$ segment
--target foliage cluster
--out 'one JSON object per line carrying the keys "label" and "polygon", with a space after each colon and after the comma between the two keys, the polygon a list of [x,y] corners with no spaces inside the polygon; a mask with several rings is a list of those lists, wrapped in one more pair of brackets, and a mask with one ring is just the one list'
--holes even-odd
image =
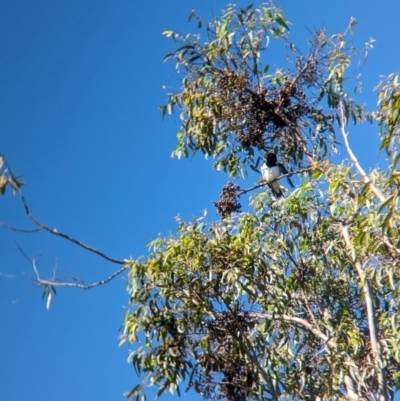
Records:
{"label": "foliage cluster", "polygon": [[[239,212],[238,197],[244,193],[237,185],[229,184],[223,189],[220,205],[222,220],[211,223],[202,218],[192,223],[179,222],[178,236],[157,239],[150,244],[151,252],[147,258],[129,262],[131,305],[124,324],[123,340],[141,344],[129,357],[137,372],[146,376],[143,382],[132,390],[130,397],[138,399],[147,383],[158,385],[160,394],[167,390],[180,394],[180,383],[207,399],[246,400],[389,400],[399,384],[400,340],[399,290],[400,278],[399,202],[398,141],[400,130],[400,92],[396,73],[378,85],[379,106],[377,112],[367,113],[348,91],[349,66],[363,63],[372,44],[372,39],[360,52],[350,47],[347,37],[357,23],[353,17],[344,33],[329,36],[321,29],[310,38],[308,55],[304,55],[289,39],[289,24],[280,8],[268,3],[256,8],[251,5],[244,10],[230,6],[206,25],[194,11],[190,18],[196,18],[201,33],[184,35],[168,30],[163,33],[177,43],[177,49],[166,57],[176,61],[177,71],[183,75],[181,90],[169,94],[167,104],[162,107],[163,114],[179,109],[182,122],[174,155],[187,157],[199,152],[213,159],[214,167],[233,176],[245,176],[249,168],[257,171],[266,152],[274,151],[301,180],[301,185],[283,200],[274,200],[268,191],[252,195],[246,212]],[[389,155],[389,170],[373,169],[367,174],[360,165],[348,142],[347,123],[361,124],[367,121],[379,123],[382,149]],[[273,41],[287,49],[282,68],[273,70],[267,53]],[[337,153],[339,134],[348,158],[337,164],[332,156]]]}
{"label": "foliage cluster", "polygon": [[[145,388],[148,384],[158,386],[158,396],[166,390],[180,395],[182,385],[207,400],[243,401],[248,400],[392,400],[396,389],[400,388],[400,219],[398,207],[400,196],[399,148],[400,126],[400,87],[395,72],[377,85],[378,109],[368,113],[357,100],[360,83],[355,75],[348,72],[351,64],[356,69],[364,62],[373,41],[368,42],[361,51],[356,51],[347,40],[357,22],[353,17],[344,33],[329,35],[323,30],[317,30],[309,41],[307,55],[289,40],[289,24],[280,8],[270,3],[241,9],[231,5],[206,25],[194,11],[189,18],[196,20],[199,34],[182,35],[169,29],[163,33],[176,43],[176,49],[165,58],[175,60],[178,73],[183,75],[181,89],[168,94],[168,101],[162,108],[163,115],[179,110],[182,123],[174,155],[188,157],[200,153],[213,160],[213,167],[235,177],[245,177],[250,170],[258,171],[266,152],[275,152],[288,167],[290,176],[297,175],[301,184],[283,199],[274,199],[269,191],[253,192],[265,182],[246,190],[231,182],[223,187],[220,201],[215,203],[222,218],[214,223],[203,216],[190,224],[178,219],[178,235],[154,240],[150,245],[150,255],[136,260],[118,260],[42,223],[32,215],[20,189],[22,183],[12,173],[0,154],[0,195],[9,187],[20,195],[26,214],[36,227],[32,232],[46,230],[121,267],[105,280],[88,285],[41,279],[33,262],[37,283],[44,287],[49,307],[56,285],[86,289],[105,284],[129,268],[130,307],[126,315],[120,339],[136,345],[129,359],[143,380],[127,395],[135,400],[146,399]],[[381,149],[388,157],[388,169],[375,168],[365,173],[349,143],[348,123],[374,122],[379,125]],[[285,50],[281,68],[275,68],[269,56],[272,45]],[[240,211],[239,197],[253,191],[245,211]],[[338,162],[339,140],[347,157]],[[349,88],[349,82],[355,82],[355,98]]]}

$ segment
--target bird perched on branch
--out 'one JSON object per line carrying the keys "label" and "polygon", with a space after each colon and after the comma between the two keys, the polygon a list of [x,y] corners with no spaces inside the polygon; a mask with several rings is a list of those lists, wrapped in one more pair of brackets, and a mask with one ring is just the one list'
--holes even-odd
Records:
{"label": "bird perched on branch", "polygon": [[[279,181],[277,178],[283,175],[288,173],[287,169],[280,163],[277,163],[277,158],[275,153],[269,153],[266,155],[265,162],[261,168],[261,173],[263,178],[271,189],[274,195],[279,198],[283,196]],[[291,179],[288,176],[287,179],[291,187],[294,188],[294,185]]]}

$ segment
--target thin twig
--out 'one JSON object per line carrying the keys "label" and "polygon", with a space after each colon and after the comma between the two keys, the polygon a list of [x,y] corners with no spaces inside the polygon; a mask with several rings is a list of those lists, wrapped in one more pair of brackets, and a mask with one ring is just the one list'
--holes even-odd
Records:
{"label": "thin twig", "polygon": [[16,240],[15,243],[18,249],[24,258],[30,263],[31,263],[31,259],[25,252]]}
{"label": "thin twig", "polygon": [[124,271],[130,267],[125,265],[106,278],[102,280],[97,281],[87,285],[83,284],[76,283],[70,282],[62,282],[51,280],[47,280],[40,278],[36,264],[35,259],[32,263],[36,276],[35,280],[39,285],[47,287],[69,287],[81,289],[86,290],[106,284],[122,273]]}
{"label": "thin twig", "polygon": [[13,274],[9,274],[0,272],[0,277],[3,277],[7,279],[17,279],[21,277],[30,277],[25,273]]}
{"label": "thin twig", "polygon": [[23,229],[14,227],[7,224],[3,222],[0,222],[0,226],[2,226],[12,231],[20,232],[25,233],[33,233],[38,232],[42,229],[41,228],[29,229]]}
{"label": "thin twig", "polygon": [[313,170],[313,167],[309,167],[292,172],[288,172],[287,174],[282,175],[271,181],[267,183],[264,181],[261,183],[247,189],[241,190],[243,191],[238,192],[237,197],[238,197],[254,190],[262,187],[268,184],[274,183],[274,182],[278,181],[283,178],[288,178],[296,174],[300,174],[309,171]]}
{"label": "thin twig", "polygon": [[36,266],[36,259],[33,259],[32,263],[33,269],[37,278],[37,280],[40,284],[40,278],[38,270]]}

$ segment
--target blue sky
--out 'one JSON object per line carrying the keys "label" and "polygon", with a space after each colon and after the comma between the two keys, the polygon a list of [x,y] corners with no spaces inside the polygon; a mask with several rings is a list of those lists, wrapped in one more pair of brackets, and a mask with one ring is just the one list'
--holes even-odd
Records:
{"label": "blue sky", "polygon": [[[191,9],[195,8],[206,18],[228,4],[219,0],[176,0],[152,2],[132,0],[6,1],[0,2],[0,149],[17,175],[22,174],[27,184],[24,191],[33,214],[48,225],[74,236],[116,258],[138,257],[146,254],[146,243],[158,235],[173,233],[176,228],[175,217],[178,213],[186,219],[192,219],[208,209],[210,218],[217,218],[212,205],[227,177],[212,170],[210,163],[200,158],[180,161],[170,158],[179,124],[178,117],[162,120],[158,107],[167,99],[161,85],[177,89],[181,83],[172,63],[162,63],[163,56],[172,49],[172,43],[160,34],[165,27],[189,33],[195,27],[186,22]],[[36,257],[42,277],[50,277],[55,266],[59,277],[82,277],[88,282],[104,278],[113,272],[115,266],[45,233],[20,234],[1,228],[0,233],[0,271],[14,278],[0,277],[0,397],[7,401],[88,400],[124,400],[122,394],[138,383],[133,369],[127,362],[129,346],[118,347],[118,334],[128,302],[125,277],[118,278],[104,287],[85,292],[78,290],[59,290],[48,312],[40,297],[41,292],[29,278],[33,276],[32,264],[21,253],[16,243],[30,259]],[[284,1],[275,3],[284,7],[286,17],[292,22],[292,40],[303,45],[311,30],[325,25],[330,33],[344,30],[351,16],[358,19],[354,44],[361,45],[371,37],[377,40],[362,73],[364,84],[363,101],[372,109],[377,102],[372,90],[380,75],[399,70],[398,18],[400,7],[397,0],[373,1],[343,0],[324,2],[318,0]],[[352,134],[350,140],[366,170],[378,163],[376,127],[365,126]],[[0,220],[21,228],[31,227],[18,200],[9,193],[0,199]],[[239,1],[244,7],[249,2]]]}

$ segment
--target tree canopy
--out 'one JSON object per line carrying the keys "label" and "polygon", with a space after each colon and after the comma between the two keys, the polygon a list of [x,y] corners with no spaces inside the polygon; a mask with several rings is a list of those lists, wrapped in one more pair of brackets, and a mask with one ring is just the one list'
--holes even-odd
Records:
{"label": "tree canopy", "polygon": [[[361,68],[372,45],[372,40],[362,49],[354,49],[347,40],[357,22],[353,17],[344,32],[330,35],[324,30],[315,31],[309,41],[306,55],[289,38],[289,24],[280,8],[270,4],[242,9],[231,6],[205,24],[194,11],[189,18],[196,19],[199,33],[181,34],[168,29],[163,33],[176,43],[176,49],[165,58],[175,60],[177,72],[182,76],[182,88],[168,94],[168,101],[162,108],[163,114],[179,111],[182,124],[174,155],[189,157],[201,153],[213,160],[214,167],[234,177],[246,175],[249,168],[258,171],[266,152],[274,152],[290,169],[287,176],[297,175],[302,183],[283,200],[276,200],[268,190],[252,194],[244,212],[240,212],[239,197],[259,187],[244,189],[230,182],[223,188],[221,199],[216,204],[222,220],[214,222],[201,218],[191,223],[180,221],[177,236],[153,240],[148,258],[129,262],[131,269],[130,279],[131,309],[126,316],[123,338],[139,345],[130,358],[137,372],[145,375],[144,383],[135,387],[130,395],[137,400],[148,382],[157,385],[160,394],[166,390],[180,394],[180,387],[192,389],[206,399],[247,400],[310,399],[341,400],[392,400],[400,370],[399,301],[399,273],[398,201],[399,197],[398,148],[400,96],[396,73],[378,84],[378,110],[368,113],[359,101],[359,84],[354,69]],[[348,126],[376,121],[380,128],[381,148],[389,156],[388,170],[376,168],[366,174],[348,142]],[[285,51],[281,67],[273,68],[267,52],[272,43]],[[339,145],[347,156],[341,160],[337,155]]]}
{"label": "tree canopy", "polygon": [[[128,395],[132,400],[146,399],[146,387],[150,384],[157,386],[159,395],[166,391],[180,395],[182,391],[193,391],[206,400],[391,400],[400,385],[400,295],[399,182],[400,89],[396,72],[377,84],[377,109],[369,112],[362,103],[358,71],[363,65],[373,41],[367,42],[362,50],[353,48],[348,39],[357,23],[353,17],[344,32],[329,35],[323,28],[312,33],[305,51],[290,39],[288,23],[281,8],[269,3],[243,9],[230,5],[206,24],[194,10],[189,18],[198,24],[195,33],[185,34],[166,29],[164,35],[174,41],[176,49],[165,58],[174,61],[182,80],[181,87],[167,94],[167,103],[161,107],[162,115],[179,113],[181,125],[174,154],[179,158],[202,154],[211,160],[216,170],[226,172],[230,179],[247,177],[250,170],[258,172],[266,154],[273,151],[289,170],[285,177],[298,177],[298,186],[277,200],[262,180],[250,188],[241,188],[238,181],[226,183],[215,206],[221,218],[213,222],[204,215],[189,223],[177,218],[177,235],[158,238],[151,242],[149,255],[138,259],[118,260],[42,223],[31,214],[21,190],[22,183],[1,157],[0,194],[10,187],[20,195],[27,215],[37,226],[121,266],[109,279],[89,285],[72,284],[84,289],[106,283],[122,272],[129,270],[130,309],[126,313],[120,340],[135,345],[129,359],[142,381]],[[387,155],[387,168],[363,169],[349,143],[349,129],[353,126],[373,122],[379,127],[380,151]],[[37,281],[43,288],[49,304],[56,286],[69,284],[41,279],[37,272]],[[269,51],[272,46],[283,49],[281,60],[270,60]]]}

